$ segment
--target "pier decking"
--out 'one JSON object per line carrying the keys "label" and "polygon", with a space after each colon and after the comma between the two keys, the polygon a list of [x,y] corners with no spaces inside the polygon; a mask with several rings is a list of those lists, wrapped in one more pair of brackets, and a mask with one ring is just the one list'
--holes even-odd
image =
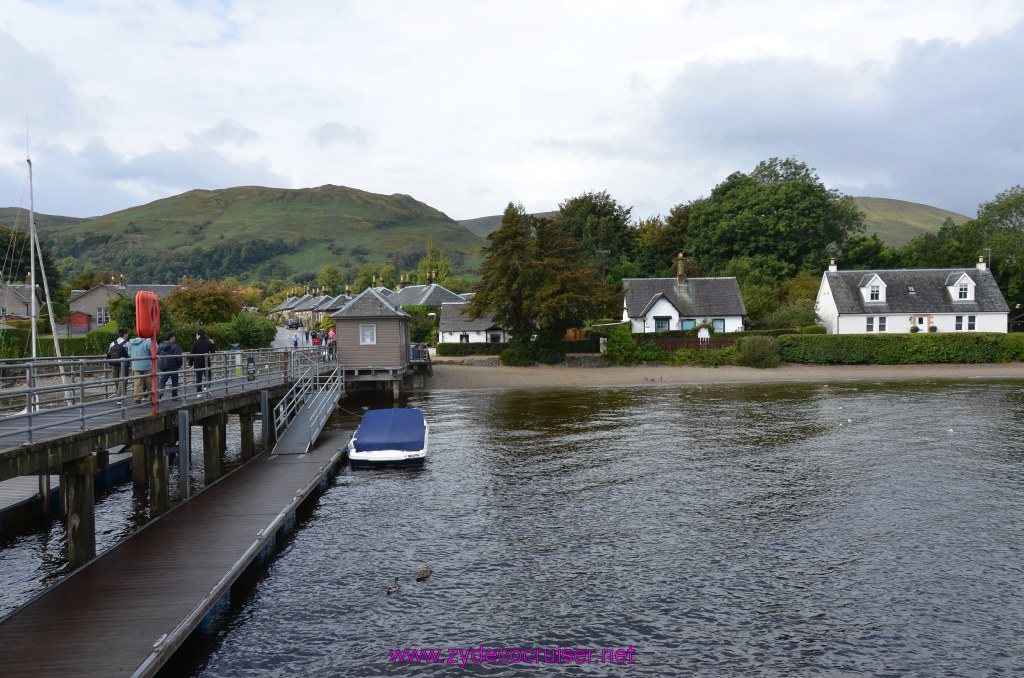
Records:
{"label": "pier decking", "polygon": [[326,481],[342,460],[338,449],[348,437],[340,431],[323,431],[317,444],[306,454],[262,454],[148,525],[113,549],[92,560],[68,578],[0,622],[3,675],[72,676],[153,675],[183,641],[224,598],[232,583],[259,554],[271,546],[277,532],[294,521],[294,512],[305,499]]}

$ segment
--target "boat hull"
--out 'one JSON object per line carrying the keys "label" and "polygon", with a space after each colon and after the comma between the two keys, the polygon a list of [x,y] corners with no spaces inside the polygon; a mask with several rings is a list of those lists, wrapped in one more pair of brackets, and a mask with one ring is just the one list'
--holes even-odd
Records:
{"label": "boat hull", "polygon": [[[408,426],[409,417],[393,410],[385,414],[372,411],[364,416],[364,421],[353,435],[347,447],[349,465],[354,469],[363,469],[393,467],[422,467],[425,461],[429,435],[429,427],[418,410],[407,410],[417,414],[411,418],[413,426]],[[395,428],[390,420],[391,415],[402,416],[405,420],[406,426],[398,434],[394,434]],[[394,445],[382,443],[381,431],[388,433],[383,440],[394,441]],[[375,423],[366,426],[368,416],[378,419]],[[379,420],[382,415],[385,419],[382,426]],[[361,436],[364,440],[365,446],[361,444]]]}

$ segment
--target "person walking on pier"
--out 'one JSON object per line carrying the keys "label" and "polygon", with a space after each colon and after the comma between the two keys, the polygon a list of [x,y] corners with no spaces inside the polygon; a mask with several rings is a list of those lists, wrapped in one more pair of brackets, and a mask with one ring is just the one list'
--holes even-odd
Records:
{"label": "person walking on pier", "polygon": [[126,360],[128,357],[127,349],[128,333],[126,329],[120,328],[117,333],[117,337],[111,343],[108,349],[107,356],[111,366],[112,376],[115,381],[115,393],[118,398],[123,398],[125,394],[125,381],[122,377],[122,370],[124,370],[124,376],[127,377],[127,365]]}
{"label": "person walking on pier", "polygon": [[196,384],[197,398],[204,391],[202,383],[205,375],[207,383],[206,389],[209,390],[211,380],[212,380],[211,360],[210,356],[215,350],[213,343],[206,337],[205,330],[201,328],[196,331],[196,339],[191,348],[190,355],[188,359],[190,366],[195,368],[196,372]]}
{"label": "person walking on pier", "polygon": [[130,364],[134,379],[134,404],[141,404],[152,387],[151,372],[152,374],[151,340],[147,338],[135,337],[127,342],[128,355],[131,359]]}
{"label": "person walking on pier", "polygon": [[158,398],[162,398],[166,384],[170,381],[171,385],[171,398],[178,399],[179,372],[183,364],[182,350],[175,343],[175,336],[173,332],[168,332],[164,340],[157,346],[158,390]]}

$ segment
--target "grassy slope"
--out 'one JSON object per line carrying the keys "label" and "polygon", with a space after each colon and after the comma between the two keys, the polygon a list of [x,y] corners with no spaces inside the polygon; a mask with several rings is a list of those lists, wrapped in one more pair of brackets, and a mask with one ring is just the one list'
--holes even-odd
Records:
{"label": "grassy slope", "polygon": [[[0,208],[0,225],[13,230],[16,224],[19,231],[27,230],[28,225],[29,213],[27,209],[21,209],[14,207]],[[53,228],[59,228],[84,222],[89,219],[49,215],[37,213],[34,216],[38,229]]]}
{"label": "grassy slope", "polygon": [[926,205],[898,200],[866,197],[855,197],[855,201],[860,210],[865,213],[865,234],[876,233],[890,247],[900,247],[917,235],[937,232],[947,218],[951,218],[958,223],[965,223],[970,217]]}
{"label": "grassy slope", "polygon": [[[317,271],[325,264],[357,266],[359,262],[343,252],[358,246],[366,248],[366,261],[389,262],[397,255],[423,252],[429,239],[447,253],[461,253],[464,268],[474,269],[479,263],[482,240],[440,212],[403,194],[387,196],[331,185],[310,189],[279,189],[259,187],[239,187],[220,190],[196,190],[80,223],[40,229],[45,237],[82,237],[88,234],[115,236],[113,248],[170,252],[193,245],[203,249],[225,240],[280,239],[306,241],[301,250],[280,258],[292,272]],[[98,266],[114,252],[96,252]]]}

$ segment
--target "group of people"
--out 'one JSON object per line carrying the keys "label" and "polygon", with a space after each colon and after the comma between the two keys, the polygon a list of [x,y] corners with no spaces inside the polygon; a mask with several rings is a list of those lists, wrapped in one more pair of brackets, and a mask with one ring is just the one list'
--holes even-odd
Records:
{"label": "group of people", "polygon": [[[305,343],[310,344],[316,347],[325,346],[326,350],[333,356],[335,352],[336,342],[336,330],[332,326],[327,332],[305,329]],[[300,339],[299,331],[292,334],[293,348],[298,348]]]}
{"label": "group of people", "polygon": [[[148,338],[136,337],[129,339],[127,330],[121,328],[108,349],[107,356],[115,382],[116,396],[122,399],[126,397],[125,386],[130,373],[133,383],[134,404],[140,404],[147,399],[152,387],[152,341]],[[173,332],[167,332],[157,346],[157,389],[159,398],[163,398],[166,387],[170,383],[170,397],[178,399],[179,375],[186,360]],[[209,390],[212,377],[210,354],[216,351],[213,339],[207,337],[203,329],[198,329],[187,359],[188,366],[195,370],[196,397],[200,396],[204,390]]]}

